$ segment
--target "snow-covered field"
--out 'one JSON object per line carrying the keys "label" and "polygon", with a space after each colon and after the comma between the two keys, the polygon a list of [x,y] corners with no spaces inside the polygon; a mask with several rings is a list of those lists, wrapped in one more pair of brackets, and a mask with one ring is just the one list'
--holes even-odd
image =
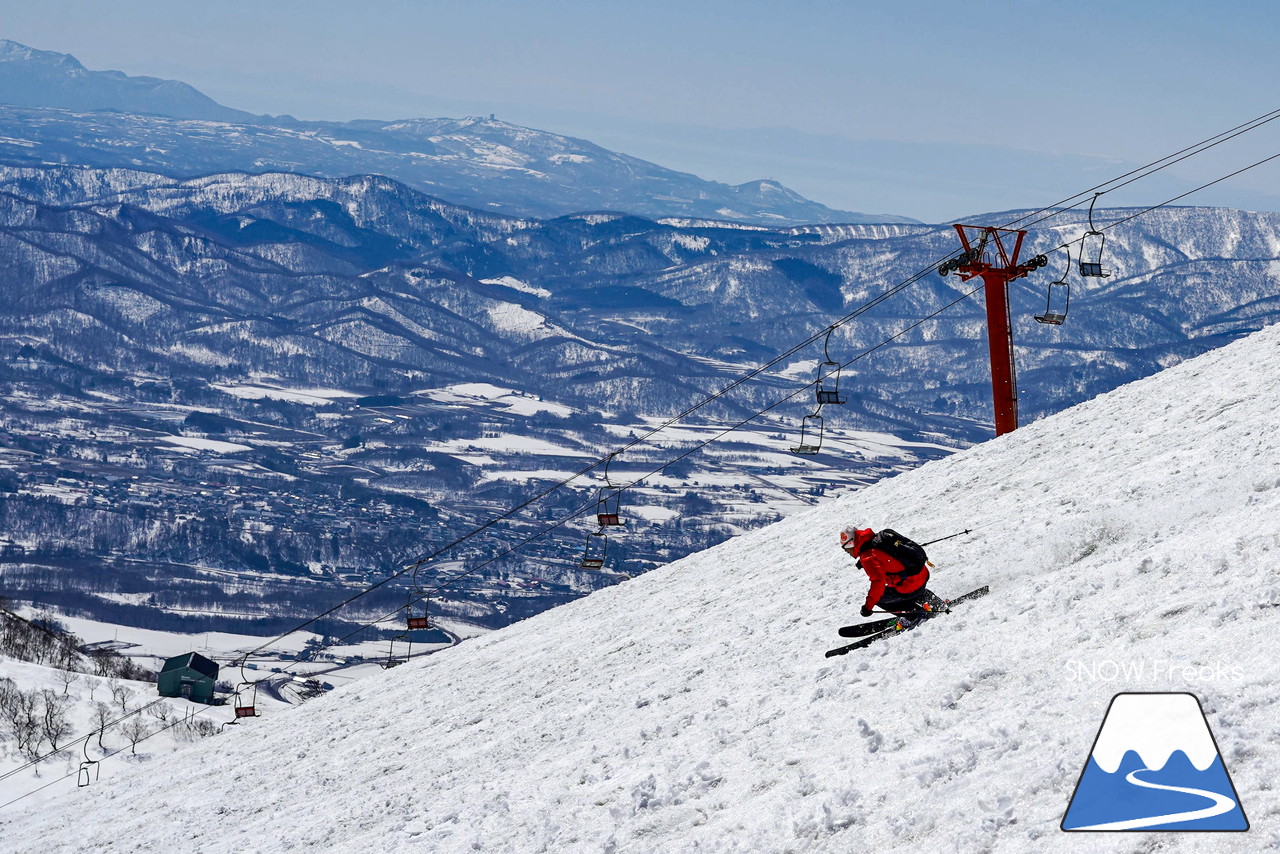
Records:
{"label": "snow-covered field", "polygon": [[[1280,847],[1279,579],[1274,568],[1280,535],[1280,329],[1273,328],[1006,436],[885,481],[511,627],[347,687],[297,709],[278,711],[139,768],[106,764],[101,782],[48,803],[0,812],[0,838],[11,851],[398,852],[1009,852],[1274,850]],[[1132,691],[1191,691],[1201,700],[1252,827],[1247,834],[1067,834],[1058,828],[1112,695]],[[922,541],[972,527],[973,534],[935,545],[933,589],[949,596],[989,583],[993,594],[907,634],[841,658],[823,659],[838,626],[855,620],[866,583],[837,545],[837,530],[847,522],[897,529]]]}

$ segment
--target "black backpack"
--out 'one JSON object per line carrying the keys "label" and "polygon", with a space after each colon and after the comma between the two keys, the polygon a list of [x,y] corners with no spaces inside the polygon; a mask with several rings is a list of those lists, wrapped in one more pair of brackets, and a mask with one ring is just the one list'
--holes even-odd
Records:
{"label": "black backpack", "polygon": [[870,540],[866,547],[884,552],[902,564],[904,569],[900,577],[912,576],[924,569],[928,560],[925,550],[921,545],[891,529],[883,529]]}

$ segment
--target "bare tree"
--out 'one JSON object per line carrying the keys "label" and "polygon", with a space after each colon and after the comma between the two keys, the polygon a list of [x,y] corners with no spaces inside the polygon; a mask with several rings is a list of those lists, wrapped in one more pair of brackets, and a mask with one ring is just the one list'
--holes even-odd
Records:
{"label": "bare tree", "polygon": [[76,684],[80,679],[80,674],[70,669],[64,669],[58,671],[57,675],[59,680],[64,686],[63,697],[67,696],[71,685]]}
{"label": "bare tree", "polygon": [[[0,736],[16,736],[17,718],[16,709],[19,700],[18,695],[20,691],[13,680],[6,677],[0,677],[0,727]],[[0,607],[4,606],[5,600],[0,596]]]}
{"label": "bare tree", "polygon": [[[0,717],[7,714],[14,697],[18,689],[15,682],[11,679],[7,677],[0,677]],[[2,606],[4,601],[3,597],[0,597],[0,606]]]}
{"label": "bare tree", "polygon": [[189,743],[196,740],[198,736],[194,725],[195,721],[187,714],[172,730],[173,735],[176,740]]}
{"label": "bare tree", "polygon": [[134,694],[134,690],[122,682],[116,681],[111,681],[110,686],[111,693],[114,702],[120,706],[122,713],[128,713],[128,702]]}
{"label": "bare tree", "polygon": [[112,720],[114,716],[113,708],[108,703],[101,701],[95,701],[94,707],[93,719],[96,725],[99,749],[105,749],[102,742],[106,727]]}
{"label": "bare tree", "polygon": [[173,730],[175,737],[181,741],[188,742],[218,734],[220,727],[214,722],[204,718],[191,717],[186,719]]}
{"label": "bare tree", "polygon": [[141,715],[134,713],[121,727],[122,732],[131,745],[131,755],[136,755],[136,747],[139,742],[152,734],[145,720]]}
{"label": "bare tree", "polygon": [[19,754],[30,761],[34,761],[39,755],[41,736],[39,705],[39,695],[34,691],[24,691],[17,688],[7,699],[7,705],[3,722],[6,728],[13,737]]}
{"label": "bare tree", "polygon": [[78,649],[77,638],[73,635],[63,635],[59,637],[55,654],[54,666],[66,671],[78,671],[84,668],[83,657]]}
{"label": "bare tree", "polygon": [[159,702],[149,707],[150,714],[163,724],[167,725],[170,721],[172,716],[172,710],[166,702]]}
{"label": "bare tree", "polygon": [[91,662],[94,674],[101,677],[106,677],[112,675],[113,665],[112,658],[108,651],[100,650],[96,650],[90,653]]}
{"label": "bare tree", "polygon": [[221,731],[219,725],[208,719],[201,718],[190,721],[188,725],[195,733],[201,737],[209,737],[217,734]]}
{"label": "bare tree", "polygon": [[58,743],[72,734],[73,730],[68,719],[67,708],[70,703],[69,699],[58,695],[55,691],[44,688],[41,692],[42,704],[42,712],[40,720],[41,732],[44,739],[48,740],[54,751],[58,750]]}

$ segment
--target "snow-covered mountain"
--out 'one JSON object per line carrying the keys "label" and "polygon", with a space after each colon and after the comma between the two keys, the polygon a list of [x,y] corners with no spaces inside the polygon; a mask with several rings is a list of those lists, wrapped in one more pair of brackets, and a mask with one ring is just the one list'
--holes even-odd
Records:
{"label": "snow-covered mountain", "polygon": [[194,88],[179,81],[143,76],[130,76],[118,71],[90,71],[70,54],[35,49],[8,39],[0,39],[0,103],[33,107],[56,107],[71,110],[112,110],[130,113],[155,114],[178,118],[225,122],[255,122],[266,118],[223,106]]}
{"label": "snow-covered mountain", "polygon": [[88,71],[73,57],[0,40],[0,106],[0,126],[0,163],[68,163],[101,167],[140,168],[185,177],[235,170],[250,172],[283,171],[337,177],[380,173],[456,203],[510,214],[547,217],[587,210],[619,210],[650,217],[685,216],[781,225],[821,222],[911,222],[910,218],[835,210],[805,198],[772,180],[751,181],[735,186],[707,180],[604,148],[588,141],[481,117],[337,122],[302,122],[287,116],[257,116],[222,106],[183,82]]}
{"label": "snow-covered mountain", "polygon": [[[368,584],[433,544],[447,543],[734,380],[955,250],[954,230],[920,225],[832,225],[774,229],[596,213],[537,221],[459,207],[384,178],[321,179],[287,174],[231,174],[184,180],[130,170],[0,167],[0,277],[6,333],[0,337],[0,478],[1,564],[12,589],[86,616],[155,628],[221,628],[210,620],[261,620],[236,630],[270,633],[346,594],[335,586]],[[611,566],[636,573],[794,511],[828,488],[861,485],[989,436],[989,381],[980,302],[969,300],[853,364],[843,380],[850,402],[828,407],[821,455],[793,456],[801,416],[812,411],[814,370],[825,354],[820,341],[701,411],[702,418],[619,458],[612,474],[650,478],[629,494],[629,529],[611,542]],[[1259,328],[1276,317],[1275,246],[1280,244],[1280,216],[1182,207],[1154,212],[1111,232],[1106,282],[1074,282],[1070,318],[1062,328],[1035,324],[1047,283],[1065,267],[1063,255],[1013,290],[1022,415],[1030,421]],[[570,525],[492,567],[505,591],[470,594],[458,614],[488,625],[503,624],[607,582],[577,567],[586,531]],[[850,360],[958,298],[968,287],[931,275],[832,335],[830,355]],[[463,562],[491,558],[549,514],[571,515],[591,501],[599,472],[461,554]],[[680,452],[793,391],[797,398],[716,445],[654,475]],[[1081,216],[1070,212],[1031,233],[1032,252],[1078,237]],[[225,600],[200,578],[210,571],[255,590]],[[403,591],[386,591],[353,616],[364,622],[390,610]]]}
{"label": "snow-covered mountain", "polygon": [[[663,412],[688,405],[691,377],[735,378],[956,250],[950,226],[858,225],[763,229],[597,213],[542,220],[510,217],[452,205],[380,176],[332,180],[282,174],[227,174],[183,181],[131,170],[0,167],[0,230],[15,330],[52,335],[45,344],[70,364],[106,363],[121,368],[160,359],[168,374],[243,379],[252,371],[317,384],[338,382],[356,394],[401,393],[421,385],[422,374],[450,381],[510,381],[527,390],[641,412]],[[1048,267],[1012,287],[1024,420],[1033,419],[1256,329],[1276,314],[1280,215],[1205,208],[1172,208],[1147,213],[1109,234],[1106,279],[1082,280],[1073,274],[1069,325],[1047,328],[1030,320],[1044,308],[1044,288],[1067,267],[1064,252],[1054,252]],[[989,418],[979,300],[968,300],[857,367],[857,400],[876,400],[882,421],[936,431],[944,417]],[[972,289],[958,279],[928,277],[832,336],[830,354],[848,359]],[[1085,229],[1079,212],[1064,212],[1030,233],[1028,255],[1070,242]],[[69,311],[94,331],[79,338],[53,335]],[[1100,210],[1097,218],[1120,219],[1132,211]],[[800,353],[794,371],[821,352]],[[1007,212],[978,218],[998,222],[1015,217]]]}
{"label": "snow-covered mountain", "polygon": [[[1129,851],[1147,844],[1171,851],[1263,850],[1280,834],[1276,719],[1280,584],[1273,569],[1280,542],[1280,327],[1274,327],[994,440],[857,491],[579,601],[329,695],[295,711],[265,716],[187,751],[134,768],[108,766],[102,782],[81,791],[65,780],[58,799],[0,817],[5,842],[25,851],[161,852],[197,843],[206,852],[315,850],[588,852],[933,851]],[[1202,703],[1251,825],[1248,835],[1070,836],[1058,828],[1113,693],[1124,691],[1192,691]],[[838,626],[854,620],[866,583],[837,545],[836,531],[850,521],[930,539],[970,528],[973,533],[935,546],[932,588],[950,596],[987,583],[991,596],[843,659],[823,659]],[[181,814],[213,817],[207,826],[172,820]]]}

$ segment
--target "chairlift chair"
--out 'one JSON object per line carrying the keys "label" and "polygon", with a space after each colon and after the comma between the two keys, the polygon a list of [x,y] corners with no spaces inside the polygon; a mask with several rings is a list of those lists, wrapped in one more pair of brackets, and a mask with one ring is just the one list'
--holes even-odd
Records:
{"label": "chairlift chair", "polygon": [[604,566],[607,549],[607,536],[603,528],[588,535],[583,555],[580,564],[580,568],[593,570],[600,569]]}
{"label": "chairlift chair", "polygon": [[1034,315],[1034,319],[1038,322],[1051,325],[1060,325],[1066,320],[1069,303],[1069,285],[1064,281],[1058,281],[1050,284],[1048,290],[1046,308],[1043,314]]}
{"label": "chairlift chair", "polygon": [[1067,265],[1060,279],[1050,283],[1047,294],[1046,307],[1043,314],[1034,315],[1034,319],[1040,323],[1052,325],[1061,325],[1066,319],[1069,305],[1070,293],[1070,287],[1067,281],[1071,266],[1070,250],[1068,249]]}
{"label": "chairlift chair", "polygon": [[[1082,239],[1081,256],[1079,263],[1079,272],[1082,277],[1094,277],[1105,278],[1112,274],[1108,271],[1104,270],[1101,262],[1105,245],[1105,235],[1099,232],[1091,232],[1085,234]],[[1091,252],[1087,249],[1092,244],[1097,246],[1096,250]],[[1085,260],[1086,254],[1097,260]],[[1096,237],[1096,241],[1089,238]]]}
{"label": "chairlift chair", "polygon": [[[1112,274],[1102,268],[1102,261],[1105,244],[1105,234],[1095,228],[1093,221],[1093,210],[1097,200],[1101,193],[1096,193],[1089,208],[1089,230],[1081,237],[1081,249],[1079,263],[1079,272],[1082,277],[1096,277],[1103,278],[1108,277]],[[1097,246],[1091,250],[1090,246]]]}
{"label": "chairlift chair", "polygon": [[[819,366],[819,376],[816,389],[816,402],[821,405],[831,404],[842,405],[846,403],[847,399],[841,396],[839,389],[840,367],[839,363],[832,361],[828,361]],[[823,373],[824,368],[827,372]]]}
{"label": "chairlift chair", "polygon": [[[419,584],[418,578],[420,563],[414,566],[411,586],[408,601],[406,605],[406,625],[408,630],[418,630],[430,628],[428,615],[429,611],[429,597],[424,587]],[[423,601],[423,613],[421,617],[413,615],[413,606],[418,601]]]}
{"label": "chairlift chair", "polygon": [[600,527],[622,525],[620,513],[621,489],[612,483],[609,474],[609,468],[617,452],[609,454],[605,459],[603,471],[604,484],[599,490],[597,496],[597,522]]}
{"label": "chairlift chair", "polygon": [[235,718],[237,719],[260,716],[256,706],[257,683],[245,680],[238,684],[233,701],[233,707]]}
{"label": "chairlift chair", "polygon": [[832,359],[829,352],[830,337],[835,328],[834,326],[828,330],[824,344],[824,351],[825,361],[819,365],[816,386],[816,401],[819,406],[829,404],[842,405],[846,403],[846,398],[841,396],[839,388],[841,369],[840,363]]}
{"label": "chairlift chair", "polygon": [[815,455],[820,451],[824,427],[820,406],[818,411],[803,417],[799,443],[789,450],[798,455]]}
{"label": "chairlift chair", "polygon": [[409,659],[410,646],[403,658],[397,656],[395,652],[396,640],[402,640],[408,643],[408,639],[407,634],[403,634],[394,635],[390,640],[387,658],[380,663],[383,669],[390,669],[399,666]]}
{"label": "chairlift chair", "polygon": [[80,764],[77,776],[77,787],[85,787],[97,780],[100,772],[100,768],[99,761],[90,759],[88,755],[88,748],[89,738],[86,738],[82,745],[82,752],[85,758]]}
{"label": "chairlift chair", "polygon": [[[620,526],[624,523],[620,520],[620,509],[621,491],[607,485],[599,489],[597,500],[597,521],[600,526]],[[612,489],[612,494],[608,493]]]}
{"label": "chairlift chair", "polygon": [[95,760],[88,760],[81,763],[79,767],[77,779],[77,787],[84,787],[88,786],[93,782],[97,781],[100,771],[100,763]]}

